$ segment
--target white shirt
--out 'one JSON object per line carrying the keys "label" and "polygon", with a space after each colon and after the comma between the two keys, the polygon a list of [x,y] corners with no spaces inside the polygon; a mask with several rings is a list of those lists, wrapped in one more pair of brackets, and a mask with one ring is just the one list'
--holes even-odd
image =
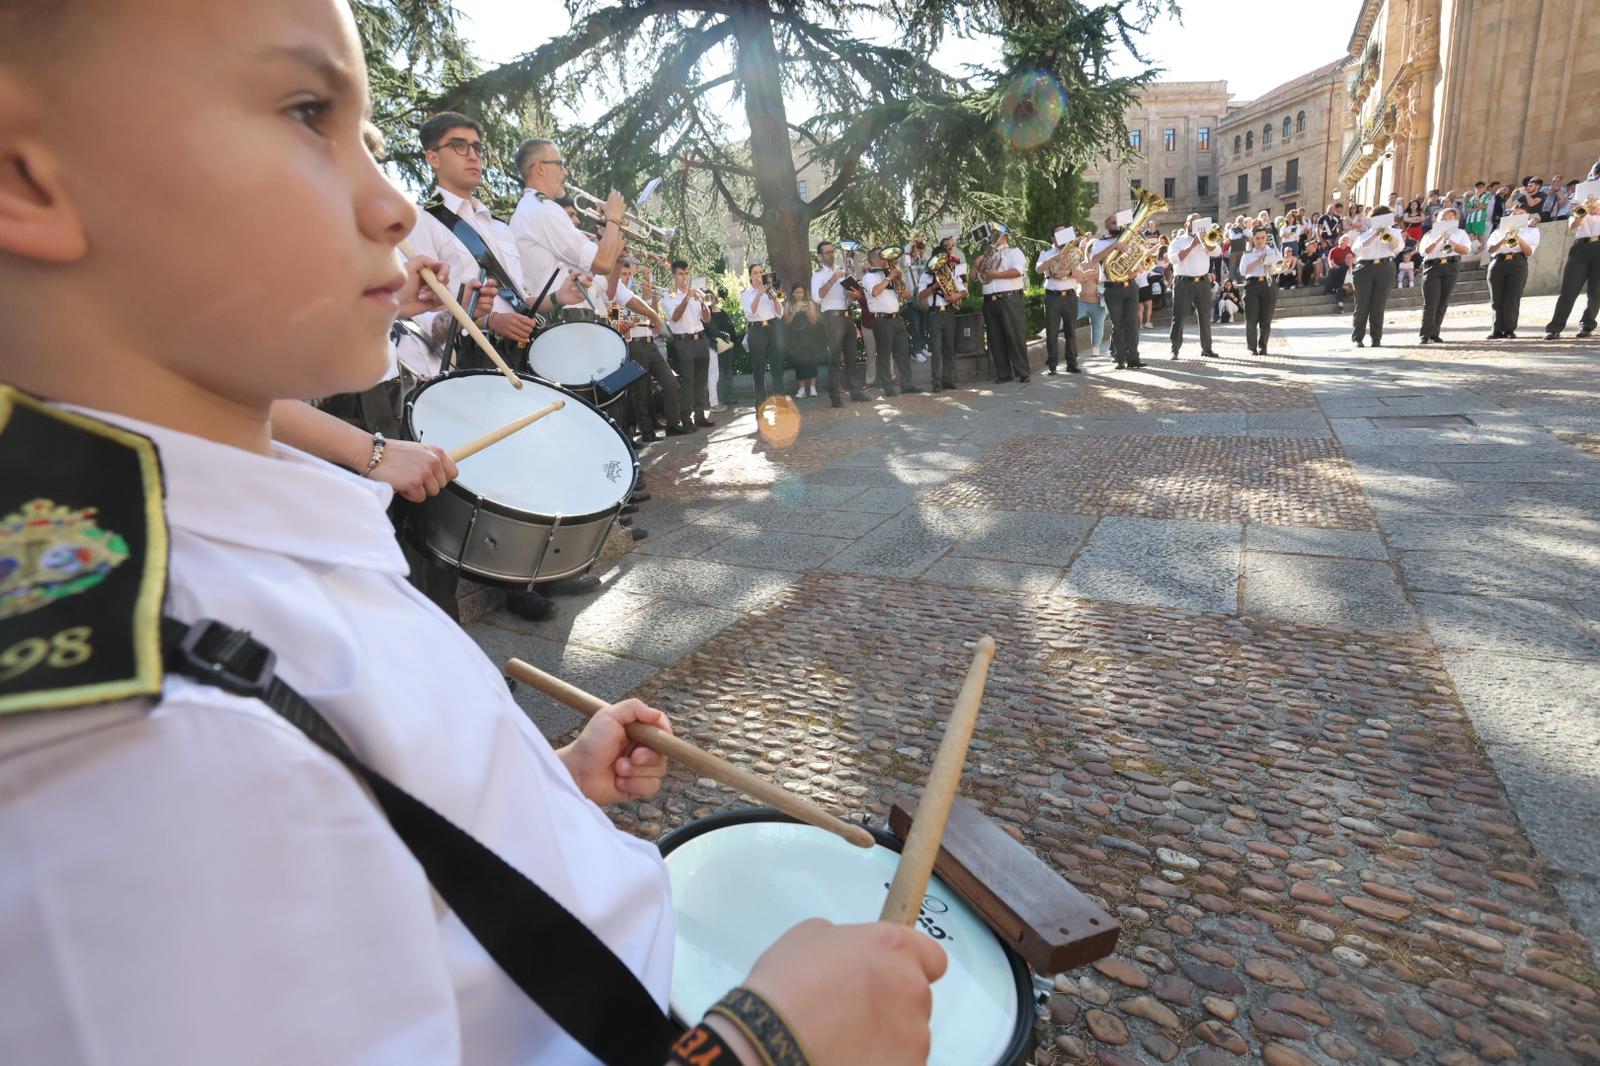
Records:
{"label": "white shirt", "polygon": [[1265,247],[1258,250],[1254,248],[1247,249],[1241,258],[1241,273],[1247,278],[1267,278],[1267,268],[1271,263],[1282,260],[1283,256],[1270,243]]}
{"label": "white shirt", "polygon": [[[698,333],[704,331],[709,323],[703,317],[704,304],[700,300],[692,298],[685,292],[673,289],[663,297],[663,307],[667,323],[672,333],[677,335]],[[688,303],[681,316],[676,319],[673,317],[679,304]]]}
{"label": "white shirt", "polygon": [[[480,267],[462,242],[445,226],[426,211],[419,211],[417,223],[408,239],[419,254],[439,260],[447,266],[449,277],[448,288],[454,296],[461,284],[478,279]],[[487,207],[475,199],[466,200],[437,186],[434,193],[482,238],[514,281],[521,281],[522,269],[517,245],[510,227],[494,218]],[[435,316],[448,316],[448,311],[432,311],[417,316],[414,320],[425,331],[432,331]],[[493,309],[498,313],[510,313],[513,307],[502,297],[497,297]],[[524,284],[524,293],[530,299],[539,289],[527,293]]]}
{"label": "white shirt", "polygon": [[1600,212],[1590,212],[1571,232],[1574,240],[1584,238],[1600,237]]}
{"label": "white shirt", "polygon": [[591,270],[599,245],[575,227],[562,207],[532,189],[525,189],[510,221],[510,229],[520,256],[524,289],[532,296],[543,290],[553,271],[558,273],[549,291],[553,293],[563,284],[567,275],[575,271],[586,273]]}
{"label": "white shirt", "polygon": [[1015,291],[1021,291],[1025,288],[1027,264],[1025,256],[1019,249],[1008,245],[1000,250],[1000,264],[997,270],[1002,271],[1014,269],[1021,273],[1017,277],[992,280],[984,283],[981,289],[985,295]]}
{"label": "white shirt", "polygon": [[[1096,238],[1091,246],[1090,254],[1091,258],[1098,255],[1114,244],[1118,238],[1110,235],[1103,235]],[[1104,268],[1104,259],[1098,264],[1099,274],[1099,281],[1103,286],[1109,280]]]}
{"label": "white shirt", "polygon": [[1428,249],[1423,257],[1425,262],[1452,256],[1461,256],[1470,253],[1470,239],[1464,230],[1458,228],[1447,234],[1437,235],[1432,232],[1423,236],[1421,245]]}
{"label": "white shirt", "polygon": [[[956,279],[964,294],[967,288],[967,266],[964,260],[952,265],[949,269],[952,277]],[[949,301],[945,299],[936,287],[928,296],[927,301],[929,309],[938,309],[951,306]],[[935,285],[935,279],[931,270],[924,270],[920,276],[917,283],[919,292]]]}
{"label": "white shirt", "polygon": [[608,275],[594,275],[588,291],[588,297],[597,314],[603,316],[607,314],[612,306],[626,308],[633,299],[635,295],[628,286],[619,281],[615,293],[608,298],[607,291],[609,284]]}
{"label": "white shirt", "polygon": [[1193,234],[1184,234],[1174,239],[1169,246],[1169,254],[1175,277],[1204,277],[1210,270],[1210,256],[1202,241]]}
{"label": "white shirt", "polygon": [[813,273],[811,280],[811,295],[821,311],[844,311],[848,309],[848,302],[842,278],[835,282],[825,296],[820,289],[832,278],[836,268],[824,266]]}
{"label": "white shirt", "polygon": [[[514,986],[431,890],[418,864],[355,777],[265,705],[178,677],[167,678],[160,701],[5,717],[0,723],[0,938],[7,952],[0,974],[0,1059],[16,1064],[155,1066],[182,1064],[587,1064],[595,1062]],[[499,670],[460,628],[406,583],[406,565],[384,512],[392,491],[277,443],[268,457],[122,418],[109,418],[155,440],[165,475],[170,541],[168,612],[183,621],[211,617],[250,631],[277,654],[277,672],[331,721],[362,759],[524,872],[594,930],[664,1003],[670,979],[674,926],[666,871],[653,845],[620,833],[580,791],[544,738],[512,699]]]}
{"label": "white shirt", "polygon": [[774,301],[764,288],[749,286],[741,294],[741,304],[747,322],[763,322],[775,320],[779,317],[779,312]]}
{"label": "white shirt", "polygon": [[1044,277],[1043,287],[1047,291],[1054,291],[1058,292],[1071,291],[1075,292],[1079,290],[1080,286],[1076,280],[1070,277],[1059,280],[1052,278],[1045,269],[1045,264],[1059,255],[1064,253],[1066,248],[1042,248],[1034,265]]}
{"label": "white shirt", "polygon": [[[1526,255],[1530,257],[1536,252],[1540,242],[1540,230],[1538,224],[1533,222],[1516,230],[1517,235],[1527,243],[1528,249]],[[1486,246],[1493,246],[1509,230],[1502,221],[1502,227],[1491,234]],[[1512,242],[1508,247],[1498,248],[1493,254],[1497,256],[1503,254],[1514,254],[1522,251],[1521,247]],[[1527,216],[1535,218],[1538,216]]]}
{"label": "white shirt", "polygon": [[1282,243],[1286,244],[1292,243],[1298,239],[1302,227],[1297,224],[1283,226],[1280,230],[1279,237]]}
{"label": "white shirt", "polygon": [[[1406,241],[1402,230],[1396,227],[1370,226],[1367,230],[1359,233],[1351,244],[1357,261],[1372,261],[1395,257],[1405,247]],[[1392,241],[1386,244],[1377,234],[1386,230],[1391,235]]]}
{"label": "white shirt", "polygon": [[[860,280],[866,292],[868,309],[875,314],[894,315],[900,311],[900,299],[892,284],[885,284],[888,274],[887,269],[874,267],[866,271]],[[874,296],[874,291],[881,284],[885,285],[880,293]]]}

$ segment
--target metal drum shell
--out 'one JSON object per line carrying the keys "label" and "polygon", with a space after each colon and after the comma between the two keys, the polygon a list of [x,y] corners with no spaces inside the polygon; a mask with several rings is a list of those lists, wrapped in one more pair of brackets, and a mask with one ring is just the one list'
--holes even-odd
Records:
{"label": "metal drum shell", "polygon": [[[1034,1024],[1037,1014],[1033,979],[1027,965],[1004,941],[985,926],[1007,961],[1016,996],[1016,1021],[1011,1037],[1000,1056],[992,1062],[964,1063],[960,1066],[1019,1066],[1030,1061],[1036,1042]],[[757,822],[799,823],[773,808],[755,807],[716,813],[687,823],[663,835],[656,844],[664,857],[698,837],[715,830]],[[879,845],[898,853],[904,842],[888,830],[873,826],[865,826]],[[699,1019],[676,1018],[686,1026]],[[959,900],[952,889],[951,896]],[[937,1060],[937,1052],[930,1062]]]}

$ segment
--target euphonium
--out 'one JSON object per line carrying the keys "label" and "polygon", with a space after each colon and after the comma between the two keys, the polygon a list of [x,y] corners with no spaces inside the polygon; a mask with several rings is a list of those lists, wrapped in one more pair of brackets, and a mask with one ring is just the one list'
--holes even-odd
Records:
{"label": "euphonium", "polygon": [[1146,189],[1135,189],[1139,204],[1132,218],[1114,247],[1101,263],[1109,280],[1119,283],[1129,281],[1139,272],[1150,269],[1158,260],[1160,249],[1149,240],[1139,235],[1139,230],[1152,215],[1165,211],[1168,205],[1164,198]]}
{"label": "euphonium", "polygon": [[1083,256],[1080,247],[1074,242],[1060,248],[1056,256],[1046,263],[1045,275],[1054,280],[1065,280],[1083,265]]}
{"label": "euphonium", "polygon": [[904,253],[902,248],[892,247],[881,250],[880,254],[889,267],[888,274],[892,275],[893,281],[892,288],[902,301],[910,299],[910,294],[903,273],[899,268],[898,261]]}
{"label": "euphonium", "polygon": [[1224,237],[1223,228],[1218,224],[1214,224],[1204,231],[1200,239],[1210,255],[1215,256],[1221,248]]}
{"label": "euphonium", "polygon": [[947,253],[939,252],[929,260],[929,271],[933,277],[939,294],[946,302],[952,305],[959,304],[967,294],[955,276],[953,270],[953,265]]}

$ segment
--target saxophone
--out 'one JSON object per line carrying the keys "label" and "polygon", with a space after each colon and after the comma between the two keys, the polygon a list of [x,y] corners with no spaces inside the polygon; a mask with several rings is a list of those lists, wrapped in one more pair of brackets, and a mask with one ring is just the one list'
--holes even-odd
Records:
{"label": "saxophone", "polygon": [[1132,218],[1114,247],[1101,262],[1107,277],[1112,282],[1127,282],[1140,272],[1152,268],[1159,259],[1159,248],[1153,243],[1137,233],[1152,215],[1165,211],[1168,205],[1164,198],[1146,189],[1135,189],[1139,204]]}

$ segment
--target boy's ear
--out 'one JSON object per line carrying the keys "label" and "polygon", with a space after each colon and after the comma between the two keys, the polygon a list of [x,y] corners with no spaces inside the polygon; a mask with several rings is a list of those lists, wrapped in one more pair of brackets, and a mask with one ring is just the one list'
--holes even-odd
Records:
{"label": "boy's ear", "polygon": [[63,180],[58,160],[48,146],[31,134],[24,117],[28,110],[12,86],[0,78],[0,251],[21,257],[59,263],[75,262],[87,252],[87,242],[80,216]]}

